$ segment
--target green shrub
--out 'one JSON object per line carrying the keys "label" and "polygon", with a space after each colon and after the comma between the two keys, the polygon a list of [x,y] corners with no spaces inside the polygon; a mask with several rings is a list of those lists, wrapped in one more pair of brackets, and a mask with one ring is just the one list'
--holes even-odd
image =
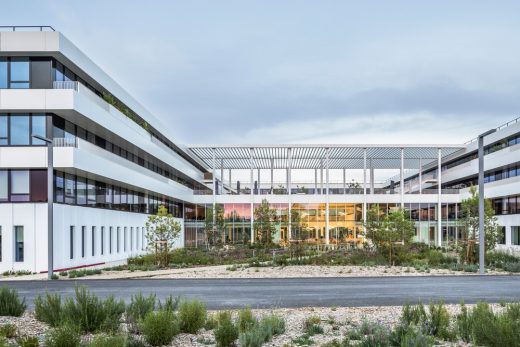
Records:
{"label": "green shrub", "polygon": [[207,316],[206,321],[204,326],[205,330],[214,330],[217,325],[217,321],[215,313]]}
{"label": "green shrub", "polygon": [[90,293],[85,287],[75,287],[75,299],[67,299],[63,307],[63,320],[76,323],[83,332],[94,332],[103,329],[107,331],[114,331],[118,329],[122,313],[125,311],[125,303],[121,300],[117,302],[112,295],[103,301],[95,295]]}
{"label": "green shrub", "polygon": [[486,264],[490,266],[500,268],[504,268],[504,265],[508,263],[511,264],[520,263],[520,258],[516,256],[509,254],[505,252],[495,251],[491,251],[493,252],[487,252],[485,258]]}
{"label": "green shrub", "polygon": [[419,329],[416,327],[409,327],[406,332],[401,338],[399,346],[402,347],[427,347],[435,345],[435,341],[432,337],[425,334]]}
{"label": "green shrub", "polygon": [[126,344],[125,347],[147,347],[144,341],[141,340],[132,335],[128,335],[126,340]]}
{"label": "green shrub", "polygon": [[147,297],[144,296],[140,290],[136,295],[132,295],[130,304],[126,308],[126,320],[129,325],[130,330],[133,332],[138,332],[138,322],[146,316],[150,312],[154,311],[156,307],[156,296],[153,294],[151,294]]}
{"label": "green shrub", "polygon": [[234,346],[235,342],[238,337],[238,328],[234,325],[229,311],[222,311],[217,314],[217,326],[214,331],[215,338],[217,347],[227,347]]}
{"label": "green shrub", "polygon": [[321,347],[350,347],[351,345],[350,341],[348,337],[346,337],[342,340],[335,339],[331,341],[321,345]]}
{"label": "green shrub", "polygon": [[310,346],[315,344],[315,341],[311,339],[308,335],[304,334],[305,335],[302,335],[292,339],[292,343],[293,343],[299,346]]}
{"label": "green shrub", "polygon": [[25,298],[20,300],[17,290],[6,287],[0,287],[0,316],[15,316],[19,317],[23,314],[27,306],[25,302]]}
{"label": "green shrub", "polygon": [[194,334],[203,327],[206,321],[207,313],[205,304],[200,301],[196,300],[189,301],[182,301],[179,306],[179,312],[180,326],[181,332],[187,333]]}
{"label": "green shrub", "polygon": [[65,324],[57,327],[50,330],[45,339],[45,347],[79,347],[81,339],[80,331],[78,327],[69,323]]}
{"label": "green shrub", "polygon": [[466,342],[470,342],[471,336],[472,334],[471,329],[471,325],[469,316],[467,308],[464,303],[461,303],[461,311],[456,317],[456,327],[458,335],[462,340]]}
{"label": "green shrub", "polygon": [[256,327],[251,327],[243,332],[239,336],[239,343],[241,347],[261,347],[266,340],[265,333],[260,326],[254,326]]}
{"label": "green shrub", "polygon": [[0,326],[0,336],[8,338],[15,338],[17,335],[17,328],[14,324],[8,323]]}
{"label": "green shrub", "polygon": [[505,271],[513,273],[517,273],[520,272],[520,262],[507,262],[502,265],[502,269]]}
{"label": "green shrub", "polygon": [[250,306],[238,311],[237,324],[237,325],[239,333],[242,333],[254,327],[257,323],[257,321],[252,312],[250,308]]}
{"label": "green shrub", "polygon": [[180,299],[179,297],[174,297],[173,295],[169,295],[165,300],[163,304],[160,300],[158,304],[158,309],[160,310],[164,310],[173,312],[177,310],[179,305]]}
{"label": "green shrub", "polygon": [[402,314],[400,320],[401,324],[402,324],[406,327],[410,325],[418,325],[423,323],[426,319],[426,313],[424,307],[422,303],[418,303],[417,305],[411,305],[407,302],[402,309]]}
{"label": "green shrub", "polygon": [[121,335],[99,335],[93,338],[93,340],[87,344],[87,347],[126,347],[126,337]]}
{"label": "green shrub", "polygon": [[390,335],[388,329],[380,325],[376,324],[371,324],[371,334],[365,335],[361,342],[358,346],[365,347],[391,347],[390,340]]}
{"label": "green shrub", "polygon": [[58,294],[52,294],[47,292],[44,297],[39,296],[34,300],[35,310],[35,316],[37,320],[49,324],[52,328],[60,324],[62,320],[62,309],[61,296]]}
{"label": "green shrub", "polygon": [[450,316],[442,300],[436,304],[430,301],[428,318],[426,322],[426,331],[429,335],[437,337],[448,340],[452,338],[452,334],[449,329],[450,320]]}
{"label": "green shrub", "polygon": [[286,328],[285,324],[285,320],[281,317],[274,315],[270,315],[265,317],[260,321],[260,326],[265,328],[264,329],[268,332],[268,337],[267,341],[270,340],[271,336],[279,335],[284,333]]}
{"label": "green shrub", "polygon": [[160,310],[155,312],[151,312],[147,314],[140,324],[140,330],[144,337],[146,342],[153,346],[160,346],[170,344],[173,339],[179,332],[179,324],[173,312],[165,310]]}
{"label": "green shrub", "polygon": [[20,337],[16,339],[16,341],[19,347],[38,347],[39,345],[39,341],[37,337],[33,336],[23,336],[25,337]]}

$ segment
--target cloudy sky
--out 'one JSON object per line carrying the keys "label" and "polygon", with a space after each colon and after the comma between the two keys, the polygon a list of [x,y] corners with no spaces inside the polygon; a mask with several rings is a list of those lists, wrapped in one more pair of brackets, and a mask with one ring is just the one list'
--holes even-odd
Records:
{"label": "cloudy sky", "polygon": [[1,6],[0,21],[2,25],[51,25],[70,39],[162,121],[171,137],[184,144],[213,143],[463,143],[483,131],[520,116],[520,1],[351,1],[213,1],[135,1],[131,0],[109,1],[41,1],[4,1]]}

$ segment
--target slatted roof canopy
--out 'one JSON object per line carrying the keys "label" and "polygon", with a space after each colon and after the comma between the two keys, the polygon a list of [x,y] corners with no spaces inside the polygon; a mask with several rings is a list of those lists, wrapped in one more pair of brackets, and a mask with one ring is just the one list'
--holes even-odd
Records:
{"label": "slatted roof canopy", "polygon": [[419,169],[420,165],[424,166],[437,161],[438,152],[440,148],[442,158],[451,155],[464,148],[462,145],[212,145],[190,146],[189,150],[209,168],[213,168],[213,155],[215,159],[215,169],[251,169],[251,156],[253,157],[253,169],[287,169],[289,165],[289,152],[291,153],[291,169],[316,169],[324,166],[328,148],[329,169],[364,169],[364,152],[366,148],[367,168],[382,169],[399,169],[401,165],[401,149],[403,149],[404,169]]}

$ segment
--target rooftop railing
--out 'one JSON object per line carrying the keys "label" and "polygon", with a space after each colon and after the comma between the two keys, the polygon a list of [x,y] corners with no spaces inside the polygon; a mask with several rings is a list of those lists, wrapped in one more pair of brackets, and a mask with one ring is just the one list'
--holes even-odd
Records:
{"label": "rooftop railing", "polygon": [[[509,126],[514,124],[520,122],[520,117],[518,117],[514,119],[497,127],[495,131],[499,131],[508,127]],[[477,137],[470,140],[463,144],[467,145],[477,141],[478,139],[478,137]]]}
{"label": "rooftop railing", "polygon": [[45,32],[55,31],[55,29],[51,26],[0,26],[0,31],[7,32],[11,32],[28,31],[26,32],[35,31],[42,31],[40,32],[47,31]]}

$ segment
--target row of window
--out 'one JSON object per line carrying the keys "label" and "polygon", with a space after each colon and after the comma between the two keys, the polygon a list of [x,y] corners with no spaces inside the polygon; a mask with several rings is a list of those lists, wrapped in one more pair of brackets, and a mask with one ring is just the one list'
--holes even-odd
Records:
{"label": "row of window", "polygon": [[[14,240],[14,262],[24,262],[24,226],[13,226]],[[0,262],[3,261],[2,247],[3,243],[3,233],[2,226],[0,226]]]}
{"label": "row of window", "polygon": [[[108,227],[108,234],[105,226],[98,227],[92,226],[89,233],[86,226],[82,226],[80,238],[81,241],[79,257],[85,258],[89,252],[92,257],[100,255],[128,252],[143,250],[146,248],[145,241],[145,227],[123,227],[123,233],[120,227]],[[77,256],[76,251],[76,226],[70,226],[69,233],[69,258],[73,259]],[[87,238],[90,237],[90,249],[87,249]]]}
{"label": "row of window", "polygon": [[183,217],[181,202],[173,201],[154,193],[149,193],[139,192],[123,187],[94,180],[88,178],[59,171],[54,171],[54,180],[55,202],[68,204],[133,212],[154,214],[157,212],[160,205],[164,205],[173,216],[179,218]]}
{"label": "row of window", "polygon": [[492,199],[492,204],[496,215],[520,214],[520,195],[514,196],[504,197]]}
{"label": "row of window", "polygon": [[[516,163],[496,170],[486,172],[484,176],[484,183],[488,183],[498,181],[509,178],[520,176],[520,163]],[[445,188],[454,188],[458,189],[478,185],[478,176],[473,177],[469,178],[459,181],[452,182],[448,185],[442,186]]]}
{"label": "row of window", "polygon": [[42,113],[22,113],[4,114],[0,113],[0,146],[6,146],[4,145],[15,146],[38,145],[45,145],[45,142],[33,137],[35,134],[46,138],[46,116]]}
{"label": "row of window", "polygon": [[13,170],[0,170],[0,202],[43,202],[47,201],[47,170]]}
{"label": "row of window", "polygon": [[14,57],[10,58],[0,58],[0,88],[24,89],[30,87],[30,76],[29,59],[22,57]]}

